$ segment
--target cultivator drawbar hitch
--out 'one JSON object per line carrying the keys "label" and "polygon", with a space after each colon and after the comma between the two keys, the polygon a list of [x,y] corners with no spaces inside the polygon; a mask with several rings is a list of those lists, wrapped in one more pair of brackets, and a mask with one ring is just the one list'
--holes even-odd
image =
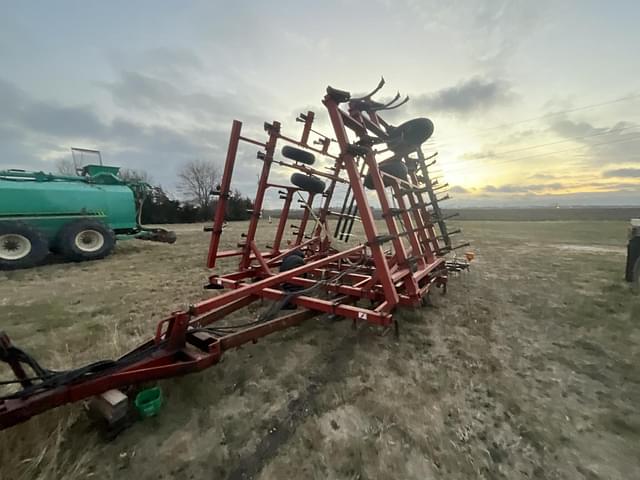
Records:
{"label": "cultivator drawbar hitch", "polygon": [[[221,259],[238,257],[237,270],[223,275],[212,274],[205,288],[224,291],[159,321],[155,337],[117,360],[100,362],[63,373],[45,369],[3,336],[0,345],[0,359],[10,366],[16,379],[4,382],[20,388],[0,398],[0,428],[9,427],[45,410],[132,384],[194,372],[218,363],[224,351],[324,313],[385,327],[398,326],[392,312],[399,306],[421,306],[433,287],[446,287],[448,270],[459,271],[466,263],[445,258],[446,254],[468,245],[452,245],[451,232],[439,203],[446,198],[446,186],[433,179],[429,169],[435,162],[435,154],[426,156],[421,149],[435,128],[428,118],[416,118],[394,126],[380,117],[384,111],[400,107],[410,99],[397,95],[387,103],[376,102],[372,97],[384,86],[384,79],[370,94],[355,98],[347,91],[328,87],[323,101],[333,132],[328,136],[314,129],[315,112],[308,111],[296,119],[304,125],[298,139],[284,135],[280,122],[265,123],[266,139],[244,137],[241,122],[233,121],[222,179],[215,192],[217,203],[207,261],[212,270]],[[235,249],[223,251],[219,250],[228,200],[231,194],[240,142],[259,147],[256,157],[261,167],[251,218]],[[256,234],[269,193],[282,202],[274,236],[267,246],[259,246]],[[260,299],[272,300],[272,305],[250,322],[232,325],[219,320]],[[289,184],[273,180],[275,168],[293,170]],[[300,217],[291,228],[294,201],[301,207]],[[340,250],[333,245],[344,241]]]}

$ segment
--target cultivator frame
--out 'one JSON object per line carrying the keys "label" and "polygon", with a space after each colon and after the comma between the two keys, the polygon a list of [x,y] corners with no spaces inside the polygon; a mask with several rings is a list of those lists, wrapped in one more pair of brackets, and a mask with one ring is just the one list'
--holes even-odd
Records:
{"label": "cultivator frame", "polygon": [[[99,362],[75,370],[56,372],[42,368],[32,357],[12,345],[6,335],[0,336],[0,359],[8,363],[22,389],[11,396],[0,398],[0,428],[5,428],[56,406],[90,397],[114,388],[199,371],[218,362],[224,351],[324,313],[385,327],[398,326],[392,312],[399,305],[420,306],[434,286],[447,290],[447,253],[468,244],[454,246],[442,212],[438,195],[446,187],[431,179],[429,168],[435,161],[435,154],[425,158],[420,145],[432,134],[431,122],[423,118],[394,127],[381,118],[380,111],[396,108],[407,102],[398,96],[385,105],[371,99],[384,83],[383,79],[374,92],[356,99],[347,92],[328,87],[323,103],[328,113],[335,139],[314,131],[315,112],[302,113],[298,119],[304,125],[299,139],[284,136],[279,122],[265,123],[266,141],[244,137],[241,122],[233,121],[222,181],[214,193],[218,198],[207,260],[208,267],[213,269],[221,258],[238,257],[238,270],[224,275],[212,274],[206,288],[229,290],[174,313],[159,322],[154,338],[117,360]],[[262,167],[248,230],[235,250],[219,251],[240,141],[261,148],[257,155]],[[276,189],[284,203],[273,240],[263,251],[257,244],[256,235],[267,189]],[[221,325],[216,322],[260,299],[275,300],[275,307],[244,325]],[[285,185],[269,180],[274,164],[305,174],[309,178],[296,185]],[[303,215],[291,238],[283,245],[294,196],[302,197]],[[351,240],[354,221],[362,222],[365,240],[340,251],[333,247],[333,240]],[[313,167],[310,153],[324,157],[333,164],[324,168]],[[276,158],[277,147],[282,144],[292,147],[285,159]],[[378,204],[382,219],[378,226],[370,199]],[[343,198],[334,198],[339,183],[348,187]],[[329,183],[320,190],[307,186],[317,185],[320,178]],[[332,201],[341,200],[342,210],[333,210]],[[335,215],[338,219],[334,229],[328,219]],[[284,309],[297,310],[276,318]],[[287,261],[293,254],[300,260]],[[25,373],[27,366],[35,375]]]}

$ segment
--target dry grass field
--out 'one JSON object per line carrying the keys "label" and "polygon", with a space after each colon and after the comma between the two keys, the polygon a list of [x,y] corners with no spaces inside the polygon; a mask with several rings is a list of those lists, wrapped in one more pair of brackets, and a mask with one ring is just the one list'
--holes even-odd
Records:
{"label": "dry grass field", "polygon": [[[37,479],[285,479],[289,478],[348,479],[639,479],[640,475],[640,300],[623,280],[626,227],[625,222],[467,222],[461,224],[477,255],[470,271],[451,278],[448,295],[437,298],[435,307],[400,311],[400,339],[365,326],[354,330],[350,322],[318,318],[227,354],[219,365],[201,373],[160,382],[166,401],[159,416],[138,422],[111,441],[106,440],[77,404],[52,411],[0,433],[0,479]],[[202,290],[208,271],[203,267],[208,237],[199,226],[177,226],[178,242],[172,246],[135,241],[121,242],[108,260],[82,264],[55,263],[29,270],[0,273],[0,329],[7,331],[15,342],[51,368],[65,368],[123,353],[151,335],[157,321],[169,312],[218,292]],[[232,246],[245,226],[231,223],[223,239]],[[8,376],[2,365],[0,379]]]}

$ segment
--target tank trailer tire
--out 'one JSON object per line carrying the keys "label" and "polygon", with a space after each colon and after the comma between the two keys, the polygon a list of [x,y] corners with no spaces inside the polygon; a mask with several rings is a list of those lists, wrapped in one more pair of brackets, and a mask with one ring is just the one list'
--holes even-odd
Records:
{"label": "tank trailer tire", "polygon": [[49,247],[46,238],[36,229],[22,222],[0,222],[0,269],[7,269],[27,268],[32,267],[42,262],[49,252]]}
{"label": "tank trailer tire", "polygon": [[64,257],[72,261],[79,262],[104,258],[112,252],[116,241],[114,232],[103,223],[99,221],[86,219],[76,221],[65,225],[61,230],[58,236],[57,243],[57,247]]}

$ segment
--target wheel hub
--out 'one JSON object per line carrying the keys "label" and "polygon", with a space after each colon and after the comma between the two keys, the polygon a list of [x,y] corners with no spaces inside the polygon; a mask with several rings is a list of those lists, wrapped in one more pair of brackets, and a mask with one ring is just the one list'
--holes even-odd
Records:
{"label": "wheel hub", "polygon": [[27,256],[31,251],[32,246],[30,240],[25,236],[17,234],[5,234],[0,236],[0,259],[12,261],[19,260]]}
{"label": "wheel hub", "polygon": [[75,240],[75,244],[78,249],[84,252],[95,252],[101,249],[105,242],[104,236],[99,232],[95,230],[83,230],[76,235]]}

